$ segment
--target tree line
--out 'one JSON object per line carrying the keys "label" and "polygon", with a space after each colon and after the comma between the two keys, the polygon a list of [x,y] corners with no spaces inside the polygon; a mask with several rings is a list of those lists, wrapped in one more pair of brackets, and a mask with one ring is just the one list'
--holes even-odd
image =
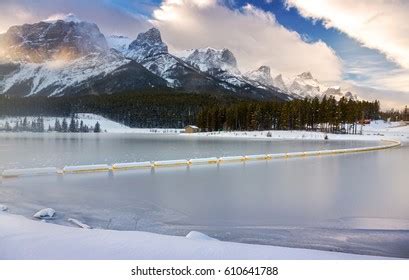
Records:
{"label": "tree line", "polygon": [[358,124],[367,119],[378,119],[380,116],[380,106],[379,101],[370,102],[366,101],[358,101],[342,97],[338,102],[333,96],[321,99],[317,98],[308,98],[301,100],[298,99],[286,102],[241,102],[233,104],[223,105],[216,104],[204,107],[199,113],[197,117],[197,125],[205,131],[232,130],[313,130],[317,130],[332,133],[342,132],[343,133],[358,133]]}
{"label": "tree line", "polygon": [[409,111],[408,106],[405,106],[403,110],[398,110],[392,109],[382,112],[381,111],[381,115],[382,119],[386,120],[397,121],[409,121]]}
{"label": "tree line", "polygon": [[131,127],[148,128],[182,128],[187,125],[195,123],[197,114],[203,106],[220,103],[236,102],[238,99],[231,97],[221,97],[210,94],[204,94],[184,93],[173,90],[145,90],[136,92],[127,92],[110,95],[90,96],[73,96],[53,97],[35,96],[23,98],[4,96],[0,96],[0,117],[13,116],[50,116],[70,118],[71,114],[84,113],[90,113],[97,114],[112,120]]}
{"label": "tree line", "polygon": [[78,133],[90,133],[88,132],[100,133],[102,130],[98,121],[93,127],[86,126],[83,121],[79,121],[74,115],[71,118],[70,123],[68,123],[66,117],[61,121],[56,117],[53,127],[50,123],[46,131],[44,124],[44,117],[39,117],[31,121],[29,121],[26,116],[22,119],[17,120],[13,123],[6,121],[3,128],[0,127],[0,130],[3,130],[7,132],[36,132],[40,133],[45,132],[51,132]]}
{"label": "tree line", "polygon": [[[293,130],[320,130],[330,132],[346,131],[348,133],[358,133],[358,123],[366,119],[379,119],[382,115],[378,101],[373,102],[359,101],[343,98],[338,101],[333,97],[299,99],[287,102],[273,101],[256,101],[238,98],[231,95],[200,94],[179,92],[171,89],[152,89],[150,90],[125,92],[111,95],[89,96],[68,96],[47,98],[42,96],[36,96],[23,98],[6,96],[0,96],[0,117],[11,116],[49,116],[69,118],[78,113],[94,113],[131,127],[148,128],[182,128],[187,125],[195,124],[205,131],[230,130],[268,130],[272,129]],[[71,130],[81,130],[81,123]]]}

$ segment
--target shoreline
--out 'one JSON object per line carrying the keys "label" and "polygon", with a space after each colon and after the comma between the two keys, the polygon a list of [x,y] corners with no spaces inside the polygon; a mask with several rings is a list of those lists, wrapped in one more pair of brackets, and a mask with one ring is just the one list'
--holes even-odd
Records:
{"label": "shoreline", "polygon": [[122,231],[95,229],[84,229],[31,220],[19,215],[0,213],[0,246],[1,250],[0,259],[64,260],[73,259],[85,259],[102,260],[106,259],[135,260],[149,259],[174,260],[180,259],[203,260],[263,260],[379,260],[392,259],[387,257],[354,254],[308,249],[228,242],[216,240],[198,232],[191,232],[185,237],[159,234],[139,231]]}

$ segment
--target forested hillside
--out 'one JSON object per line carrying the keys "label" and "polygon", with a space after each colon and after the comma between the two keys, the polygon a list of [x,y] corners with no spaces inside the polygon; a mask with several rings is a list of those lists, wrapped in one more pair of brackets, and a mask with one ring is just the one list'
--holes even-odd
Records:
{"label": "forested hillside", "polygon": [[378,119],[380,115],[380,106],[379,102],[356,101],[351,99],[342,98],[337,102],[334,97],[320,99],[316,98],[284,102],[272,101],[256,101],[240,99],[229,96],[224,96],[189,94],[175,91],[165,92],[154,90],[140,92],[130,92],[112,95],[52,98],[44,97],[32,97],[24,98],[0,96],[0,116],[52,116],[69,117],[77,113],[92,113],[101,115],[110,119],[132,127],[180,128],[190,124],[196,124],[204,131],[227,130],[266,130],[270,129],[293,130],[301,129],[314,130],[320,129],[330,132],[337,132],[345,129],[351,133],[356,133],[356,125],[346,127],[346,124],[355,124],[365,119]]}

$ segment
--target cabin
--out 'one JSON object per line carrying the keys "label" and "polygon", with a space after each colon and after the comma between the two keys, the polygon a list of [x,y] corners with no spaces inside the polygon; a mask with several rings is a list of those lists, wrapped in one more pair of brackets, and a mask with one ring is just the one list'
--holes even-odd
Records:
{"label": "cabin", "polygon": [[200,132],[200,129],[196,126],[193,125],[189,125],[184,128],[186,134],[187,133],[195,133]]}
{"label": "cabin", "polygon": [[364,120],[360,120],[359,123],[359,124],[364,125],[368,125],[372,122],[371,121],[370,119],[362,119]]}

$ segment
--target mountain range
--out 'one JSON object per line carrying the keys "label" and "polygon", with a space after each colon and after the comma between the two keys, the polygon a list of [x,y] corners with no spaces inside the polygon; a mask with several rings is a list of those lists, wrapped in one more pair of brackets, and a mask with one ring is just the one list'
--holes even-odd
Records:
{"label": "mountain range", "polygon": [[209,48],[187,50],[173,54],[169,52],[168,47],[162,39],[160,31],[154,27],[140,34],[133,40],[123,36],[104,36],[96,24],[83,21],[70,14],[58,20],[47,20],[36,23],[10,27],[6,33],[0,35],[0,93],[12,96],[31,96],[35,95],[52,96],[97,94],[112,94],[124,91],[152,88],[174,88],[182,91],[200,93],[226,94],[259,100],[291,100],[295,98],[333,96],[338,99],[342,97],[358,98],[350,92],[343,92],[339,86],[328,87],[316,80],[309,71],[290,79],[279,75],[272,77],[270,67],[262,66],[255,70],[243,73],[239,70],[237,59],[230,50]]}

